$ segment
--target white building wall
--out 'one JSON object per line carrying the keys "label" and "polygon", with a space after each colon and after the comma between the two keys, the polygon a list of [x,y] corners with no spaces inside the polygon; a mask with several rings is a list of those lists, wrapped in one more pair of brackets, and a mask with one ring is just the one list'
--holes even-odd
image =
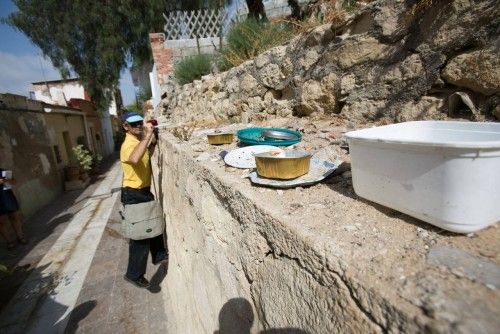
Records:
{"label": "white building wall", "polygon": [[[78,81],[60,82],[59,83],[49,82],[48,85],[41,83],[33,85],[35,99],[41,101],[52,104],[67,106],[67,102],[72,98],[85,99],[85,91],[83,86]],[[103,138],[103,154],[105,157],[111,154],[114,150],[113,128],[110,115],[117,116],[117,108],[114,96],[108,109],[108,110],[99,112],[102,131],[101,137]],[[88,132],[89,130],[87,125],[87,135],[89,139],[91,136]],[[92,142],[88,144],[92,146]]]}
{"label": "white building wall", "polygon": [[116,116],[117,116],[118,112],[117,111],[117,107],[116,102],[114,98],[114,96],[111,102],[109,107],[108,108],[109,115]]}
{"label": "white building wall", "polygon": [[161,91],[160,86],[158,82],[158,74],[156,69],[156,65],[154,65],[153,68],[152,72],[149,73],[151,87],[152,95],[152,100],[153,108],[157,108],[155,107],[158,106],[161,101]]}
{"label": "white building wall", "polygon": [[63,92],[67,99],[72,98],[77,98],[84,99],[85,97],[84,87],[80,84],[76,82],[75,83],[71,83],[65,84],[62,88]]}
{"label": "white building wall", "polygon": [[105,156],[105,157],[110,155],[114,150],[114,145],[113,132],[111,120],[109,113],[105,113],[100,120],[101,120],[101,125],[103,133],[102,134],[104,145],[103,149],[104,149],[103,155]]}
{"label": "white building wall", "polygon": [[36,100],[42,101],[47,103],[61,105],[66,106],[68,101],[72,98],[77,98],[84,99],[85,95],[83,86],[76,82],[67,82],[59,84],[50,83],[50,87],[47,87],[47,85],[41,84],[33,85]]}

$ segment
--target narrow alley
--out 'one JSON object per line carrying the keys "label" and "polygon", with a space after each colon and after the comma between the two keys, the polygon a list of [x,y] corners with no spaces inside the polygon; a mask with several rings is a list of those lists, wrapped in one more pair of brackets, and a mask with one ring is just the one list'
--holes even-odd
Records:
{"label": "narrow alley", "polygon": [[0,262],[13,269],[11,274],[0,274],[0,332],[5,333],[79,333],[140,332],[157,333],[165,331],[167,325],[160,284],[166,275],[166,267],[148,265],[147,274],[153,284],[149,290],[141,290],[124,281],[123,276],[126,267],[128,242],[119,234],[120,208],[119,196],[122,171],[115,155],[103,165],[101,174],[95,176],[87,189],[66,192],[53,203],[43,208],[25,223],[29,244],[25,246],[19,245],[12,251],[7,251],[3,244],[0,251]]}

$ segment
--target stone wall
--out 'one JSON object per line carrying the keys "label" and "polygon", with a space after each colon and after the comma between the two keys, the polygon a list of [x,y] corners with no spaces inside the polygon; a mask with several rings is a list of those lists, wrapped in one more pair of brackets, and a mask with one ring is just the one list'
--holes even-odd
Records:
{"label": "stone wall", "polygon": [[[345,119],[358,124],[381,123],[426,119],[462,118],[473,120],[492,120],[499,116],[500,67],[497,31],[500,23],[498,6],[494,0],[470,1],[466,0],[434,1],[373,1],[355,13],[344,13],[333,23],[321,26],[292,40],[286,45],[275,48],[238,67],[217,75],[209,75],[190,84],[165,88],[167,95],[157,111],[164,114],[173,122],[190,122],[195,123],[229,121],[244,122],[263,120],[279,117],[333,117]],[[449,97],[458,92],[474,103],[473,111],[465,102],[449,106]]]}
{"label": "stone wall", "polygon": [[[350,183],[342,181],[346,172],[330,181],[310,187],[279,191],[252,186],[242,173],[226,167],[218,154],[235,146],[209,147],[203,137],[174,131],[177,137],[162,132],[154,167],[166,215],[170,264],[163,286],[170,333],[399,333],[469,333],[473,332],[496,333],[499,327],[500,299],[499,230],[495,225],[478,233],[460,236],[437,229],[420,221],[357,197]],[[493,120],[500,115],[497,34],[500,21],[496,1],[394,1],[373,2],[333,23],[321,26],[236,68],[180,87],[169,81],[164,87],[167,96],[156,110],[171,124],[186,123],[200,126],[231,121],[245,123],[259,121],[269,125],[285,119],[291,124],[308,123],[302,141],[332,133],[331,124],[349,127],[411,120],[457,118],[473,120]],[[324,138],[329,149],[333,145],[331,139]],[[189,131],[193,127],[177,127]]]}
{"label": "stone wall", "polygon": [[170,253],[169,270],[162,286],[170,333],[423,333],[495,333],[500,325],[497,315],[500,310],[498,251],[499,228],[493,227],[469,236],[460,236],[444,232],[420,221],[357,198],[351,187],[345,188],[338,185],[320,184],[307,188],[278,190],[256,187],[217,158],[220,147],[210,147],[201,136],[193,135],[190,141],[182,141],[168,133],[163,133],[153,160],[153,167],[167,219],[168,246]]}

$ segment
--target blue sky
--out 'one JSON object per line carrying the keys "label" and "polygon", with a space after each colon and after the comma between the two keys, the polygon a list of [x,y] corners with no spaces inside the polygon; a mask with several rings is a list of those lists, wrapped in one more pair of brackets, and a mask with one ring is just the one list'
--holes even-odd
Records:
{"label": "blue sky", "polygon": [[[31,89],[31,83],[47,80],[56,80],[61,79],[59,73],[52,65],[51,61],[43,57],[41,50],[28,39],[23,33],[18,31],[7,25],[0,24],[0,93],[10,93],[28,96]],[[135,90],[128,70],[122,72],[120,83],[120,87],[125,106],[135,101]],[[0,0],[0,17],[4,17],[17,9],[11,0]]]}

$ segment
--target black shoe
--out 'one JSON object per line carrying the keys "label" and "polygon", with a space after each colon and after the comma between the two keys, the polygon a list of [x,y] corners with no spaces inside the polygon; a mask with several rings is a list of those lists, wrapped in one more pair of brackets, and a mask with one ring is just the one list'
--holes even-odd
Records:
{"label": "black shoe", "polygon": [[17,238],[18,242],[24,245],[28,244],[29,243],[28,239],[24,238],[26,237],[20,237],[22,238]]}
{"label": "black shoe", "polygon": [[137,287],[142,288],[146,288],[146,289],[150,287],[150,282],[142,276],[135,280],[133,280],[124,275],[124,279],[129,282],[133,284]]}

